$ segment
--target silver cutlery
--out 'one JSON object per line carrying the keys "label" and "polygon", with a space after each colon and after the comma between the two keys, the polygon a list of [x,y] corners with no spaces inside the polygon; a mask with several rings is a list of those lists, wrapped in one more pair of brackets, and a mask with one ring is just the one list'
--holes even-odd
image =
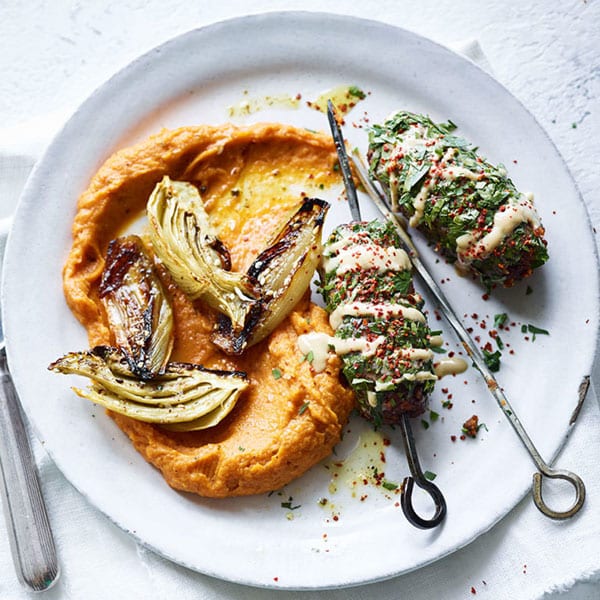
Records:
{"label": "silver cutlery", "polygon": [[24,422],[19,399],[8,368],[2,322],[0,316],[0,453],[1,491],[8,533],[16,571],[19,580],[28,589],[34,591],[43,591],[51,587],[59,578],[59,569],[55,546],[32,452]]}

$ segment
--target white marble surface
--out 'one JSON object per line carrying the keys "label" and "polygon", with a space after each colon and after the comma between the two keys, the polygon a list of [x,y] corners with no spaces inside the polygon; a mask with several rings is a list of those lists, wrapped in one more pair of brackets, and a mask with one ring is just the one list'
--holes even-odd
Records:
{"label": "white marble surface", "polygon": [[[600,3],[596,0],[565,0],[560,2],[536,0],[478,2],[474,0],[432,1],[365,0],[361,2],[332,0],[328,3],[309,0],[280,2],[267,0],[207,2],[176,2],[172,0],[120,0],[100,2],[27,0],[0,2],[0,129],[21,127],[33,119],[38,123],[56,122],[56,115],[67,115],[95,88],[118,69],[151,47],[189,29],[229,17],[272,10],[324,10],[377,19],[406,28],[448,45],[470,38],[478,39],[492,66],[496,76],[536,117],[562,153],[580,189],[594,224],[600,224],[600,143]],[[554,595],[582,600],[600,597],[600,586],[590,583],[579,583],[567,592]],[[94,532],[101,539],[110,540],[123,534],[110,530],[113,525],[99,520],[102,530]],[[0,218],[12,210],[14,199],[4,193],[0,198]],[[8,565],[0,565],[0,573],[8,577],[12,574]],[[197,597],[212,597],[210,589]],[[67,576],[76,578],[84,575],[67,572]],[[63,491],[67,495],[77,494],[70,488]],[[101,564],[110,569],[109,559]],[[7,542],[0,537],[0,546]],[[4,597],[0,583],[0,597]]]}

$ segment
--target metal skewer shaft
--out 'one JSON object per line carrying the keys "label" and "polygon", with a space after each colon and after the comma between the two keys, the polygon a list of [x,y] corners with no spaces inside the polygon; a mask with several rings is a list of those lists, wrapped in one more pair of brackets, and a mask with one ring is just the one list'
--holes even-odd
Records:
{"label": "metal skewer shaft", "polygon": [[[421,529],[430,529],[436,527],[444,520],[447,510],[445,499],[439,488],[425,477],[420,466],[414,437],[410,420],[406,414],[402,414],[401,423],[401,430],[403,442],[411,476],[404,478],[401,493],[401,506],[405,516],[412,525]],[[358,198],[342,133],[335,116],[335,109],[330,99],[327,112],[330,126],[337,152],[353,221],[361,221],[361,216]],[[435,514],[430,518],[426,519],[418,515],[412,504],[412,496],[415,483],[429,495],[435,504]]]}
{"label": "metal skewer shaft", "polygon": [[327,114],[340,165],[346,192],[350,208],[352,219],[355,221],[361,221],[361,216],[357,193],[355,187],[342,133],[336,119],[334,107],[332,101],[328,99],[327,106]]}
{"label": "metal skewer shaft", "polygon": [[[571,471],[551,468],[542,458],[486,363],[479,349],[473,342],[440,288],[423,264],[413,243],[400,221],[389,209],[382,193],[373,185],[368,176],[364,164],[354,156],[354,166],[368,194],[384,217],[396,225],[405,246],[405,251],[409,254],[415,270],[438,303],[441,311],[454,330],[470,358],[483,377],[490,392],[507,418],[536,465],[539,471],[533,475],[533,499],[538,509],[547,516],[554,519],[566,519],[577,513],[581,508],[585,500],[585,486],[580,477]],[[554,479],[563,479],[574,486],[576,494],[575,500],[571,507],[564,511],[557,511],[547,506],[542,495],[542,476]]]}

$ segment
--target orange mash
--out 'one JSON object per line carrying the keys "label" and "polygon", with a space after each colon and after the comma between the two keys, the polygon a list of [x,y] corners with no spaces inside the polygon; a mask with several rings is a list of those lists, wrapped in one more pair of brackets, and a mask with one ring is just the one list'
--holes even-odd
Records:
{"label": "orange mash", "polygon": [[[72,312],[86,328],[91,346],[114,343],[97,292],[104,264],[104,257],[108,244],[143,214],[149,194],[164,175],[196,184],[221,240],[231,252],[232,270],[245,270],[301,202],[302,196],[319,197],[318,191],[338,183],[335,147],[327,135],[278,124],[260,124],[247,127],[226,126],[197,126],[164,131],[135,146],[114,154],[98,171],[79,200],[73,227],[74,242],[64,268],[64,292]],[[353,394],[340,384],[340,359],[331,354],[324,371],[316,373],[297,347],[298,336],[313,330],[332,334],[325,311],[310,302],[308,294],[268,338],[239,357],[227,356],[209,341],[217,315],[200,301],[191,302],[162,269],[161,276],[171,298],[175,320],[175,343],[171,360],[198,363],[206,367],[246,372],[251,384],[226,419],[213,428],[195,432],[171,432],[154,425],[110,413],[117,425],[127,434],[138,451],[160,470],[171,487],[213,498],[262,493],[282,487],[328,455],[338,441],[353,405]]]}

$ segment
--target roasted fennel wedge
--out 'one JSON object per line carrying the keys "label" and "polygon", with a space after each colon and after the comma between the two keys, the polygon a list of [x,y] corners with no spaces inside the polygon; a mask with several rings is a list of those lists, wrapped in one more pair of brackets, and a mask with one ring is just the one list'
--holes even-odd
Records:
{"label": "roasted fennel wedge", "polygon": [[322,249],[321,234],[324,220],[329,206],[325,201],[317,199],[306,199],[277,235],[252,263],[247,272],[248,277],[257,284],[260,294],[260,303],[243,329],[238,333],[225,318],[220,320],[217,332],[213,337],[213,342],[229,354],[238,354],[267,337],[285,318],[308,289],[312,278],[321,259]]}
{"label": "roasted fennel wedge", "polygon": [[230,319],[235,330],[241,330],[258,301],[258,294],[245,273],[231,272],[228,252],[218,239],[210,222],[198,190],[190,183],[172,180],[167,175],[155,187],[148,201],[146,210],[150,228],[150,238],[155,252],[180,288],[193,300],[200,299]]}
{"label": "roasted fennel wedge", "polygon": [[153,263],[146,253],[141,239],[133,234],[112,240],[108,248],[105,265],[99,287],[99,296],[107,315],[109,325],[117,346],[124,352],[133,373],[143,379],[149,379],[163,372],[169,358],[173,344],[173,314],[170,302],[159,279],[154,271]]}
{"label": "roasted fennel wedge", "polygon": [[265,338],[285,317],[307,290],[320,258],[322,226],[329,204],[319,199],[306,199],[269,244],[254,261],[246,273],[230,271],[229,253],[217,237],[196,186],[164,177],[153,190],[147,205],[151,241],[155,252],[178,285],[192,300],[201,299],[222,314],[212,341],[228,354],[237,355]]}
{"label": "roasted fennel wedge", "polygon": [[214,426],[232,410],[240,396],[249,384],[244,373],[236,371],[207,370],[201,366],[187,363],[169,363],[162,374],[156,376],[151,380],[142,380],[133,373],[128,360],[124,353],[116,347],[98,346],[89,351],[69,353],[51,364],[48,368],[56,373],[81,375],[90,379],[91,385],[85,389],[73,388],[76,394],[112,411],[138,420],[161,425],[166,428],[178,431],[192,431]]}

